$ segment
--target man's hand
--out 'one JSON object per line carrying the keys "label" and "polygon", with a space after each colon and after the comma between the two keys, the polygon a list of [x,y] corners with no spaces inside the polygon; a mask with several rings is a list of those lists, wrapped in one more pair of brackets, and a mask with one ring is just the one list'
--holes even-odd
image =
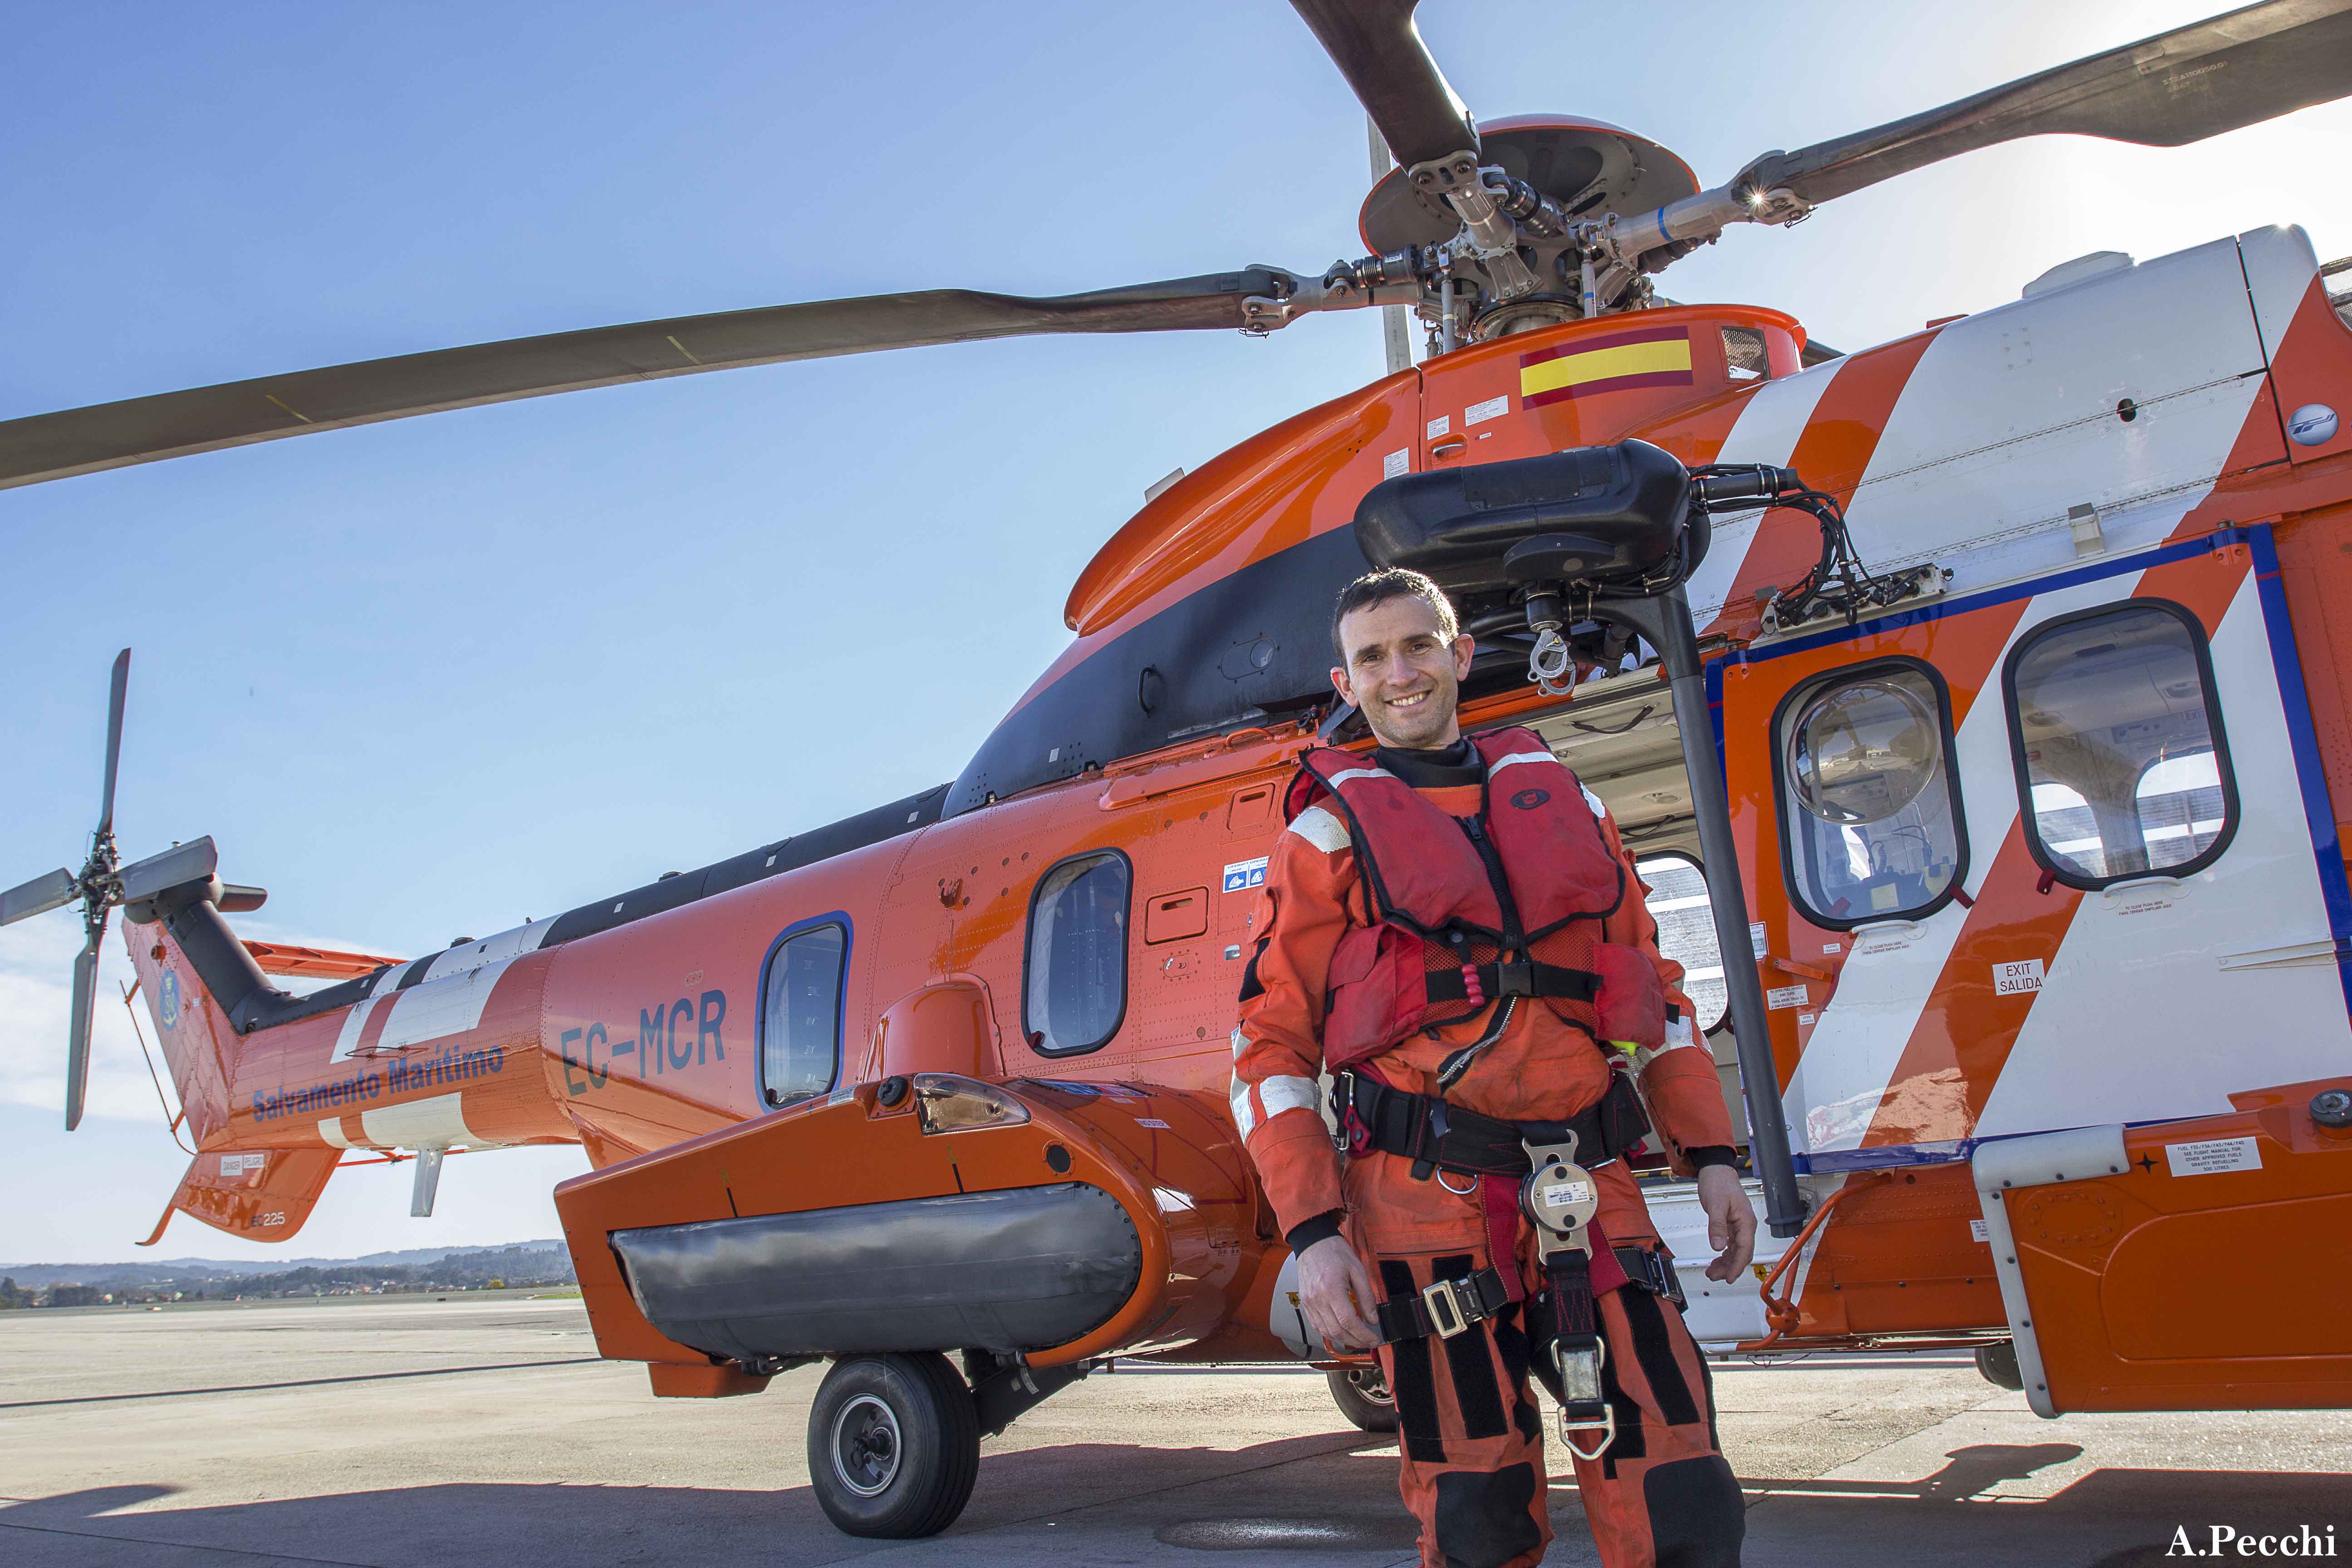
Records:
{"label": "man's hand", "polygon": [[1753,1256],[1757,1219],[1736,1169],[1724,1165],[1712,1165],[1697,1171],[1696,1186],[1700,1205],[1708,1221],[1708,1241],[1719,1253],[1705,1270],[1707,1279],[1730,1283],[1747,1268]]}
{"label": "man's hand", "polygon": [[1375,1299],[1364,1267],[1345,1237],[1333,1236],[1313,1244],[1298,1256],[1299,1305],[1309,1327],[1333,1350],[1369,1350],[1379,1343],[1381,1335],[1369,1312]]}

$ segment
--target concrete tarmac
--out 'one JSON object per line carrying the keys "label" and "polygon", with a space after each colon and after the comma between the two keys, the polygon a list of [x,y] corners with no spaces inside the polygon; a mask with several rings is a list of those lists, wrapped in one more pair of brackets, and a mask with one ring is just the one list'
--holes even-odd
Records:
{"label": "concrete tarmac", "polygon": [[[14,1568],[193,1568],[264,1563],[580,1568],[650,1563],[802,1568],[837,1563],[1053,1565],[1299,1563],[1371,1568],[1414,1562],[1413,1530],[1394,1492],[1395,1447],[1347,1426],[1317,1375],[1284,1370],[1192,1371],[1126,1363],[1056,1396],[987,1445],[972,1504],[945,1535],[917,1543],[857,1541],[830,1528],[805,1483],[803,1427],[821,1367],[779,1378],[763,1395],[717,1401],[653,1400],[642,1368],[597,1361],[579,1302],[512,1294],[0,1313],[0,1563]],[[2256,1536],[2331,1531],[2352,1559],[2352,1415],[2335,1414],[2076,1416],[2048,1424],[1979,1377],[1965,1355],[1718,1364],[1721,1438],[1749,1494],[1747,1563],[1757,1565],[2048,1563],[2121,1568],[2161,1562],[2181,1526],[2202,1552],[2218,1525]],[[1595,1563],[1574,1483],[1559,1462],[1551,1481],[1555,1565]]]}

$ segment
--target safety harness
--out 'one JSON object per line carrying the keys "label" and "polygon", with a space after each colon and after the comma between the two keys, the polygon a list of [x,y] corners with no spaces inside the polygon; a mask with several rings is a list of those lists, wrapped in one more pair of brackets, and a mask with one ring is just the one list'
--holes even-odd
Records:
{"label": "safety harness", "polygon": [[[1614,1437],[1614,1413],[1602,1394],[1603,1347],[1594,1315],[1597,1297],[1630,1283],[1684,1307],[1685,1301],[1668,1251],[1629,1245],[1612,1247],[1593,1222],[1599,1194],[1591,1173],[1638,1147],[1651,1126],[1630,1079],[1615,1073],[1601,1101],[1564,1121],[1507,1122],[1388,1085],[1365,1068],[1335,1075],[1332,1096],[1340,1147],[1352,1158],[1384,1153],[1411,1160],[1416,1179],[1440,1172],[1471,1177],[1485,1214],[1489,1266],[1465,1278],[1438,1280],[1415,1294],[1391,1297],[1373,1309],[1383,1344],[1429,1337],[1450,1339],[1525,1299],[1516,1262],[1517,1224],[1523,1216],[1534,1226],[1544,1286],[1532,1309],[1546,1320],[1529,1324],[1532,1338],[1548,1343],[1563,1441],[1581,1458],[1596,1458]],[[1579,1150],[1591,1162],[1590,1169],[1576,1163]]]}
{"label": "safety harness", "polygon": [[1375,759],[1327,748],[1307,752],[1285,799],[1291,821],[1311,807],[1329,810],[1345,823],[1372,918],[1340,939],[1329,966],[1323,1037],[1325,1060],[1335,1070],[1354,1066],[1419,1030],[1465,1018],[1500,1002],[1493,1028],[1441,1071],[1447,1086],[1507,1028],[1521,1000],[1539,1003],[1596,1040],[1634,1048],[1662,1044],[1666,1005],[1656,971],[1637,948],[1601,940],[1601,923],[1623,900],[1626,877],[1580,783],[1533,731],[1513,728],[1474,738],[1482,768],[1481,805],[1473,816],[1452,817]]}
{"label": "safety harness", "polygon": [[[1384,1342],[1457,1335],[1525,1299],[1516,1260],[1519,1220],[1533,1225],[1544,1283],[1537,1302],[1559,1395],[1562,1440],[1581,1458],[1597,1458],[1614,1437],[1614,1414],[1603,1394],[1595,1297],[1631,1282],[1681,1302],[1670,1255],[1595,1243],[1598,1188],[1579,1151],[1598,1168],[1633,1150],[1651,1128],[1629,1078],[1614,1070],[1603,1099],[1567,1121],[1509,1123],[1448,1104],[1443,1095],[1507,1030],[1521,999],[1540,1003],[1595,1040],[1633,1047],[1661,1043],[1668,1007],[1655,970],[1637,948],[1600,940],[1601,921],[1622,902],[1625,877],[1580,784],[1533,732],[1515,728],[1475,739],[1484,770],[1481,808],[1474,817],[1451,818],[1395,774],[1351,752],[1309,751],[1285,802],[1289,818],[1325,800],[1344,818],[1375,921],[1343,937],[1330,968],[1324,1041],[1339,1145],[1351,1159],[1385,1154],[1410,1160],[1415,1180],[1442,1171],[1471,1179],[1485,1215],[1489,1268],[1379,1303],[1374,1313]],[[1414,1031],[1472,1016],[1496,1003],[1489,1027],[1440,1064],[1435,1097],[1397,1089],[1361,1064]]]}

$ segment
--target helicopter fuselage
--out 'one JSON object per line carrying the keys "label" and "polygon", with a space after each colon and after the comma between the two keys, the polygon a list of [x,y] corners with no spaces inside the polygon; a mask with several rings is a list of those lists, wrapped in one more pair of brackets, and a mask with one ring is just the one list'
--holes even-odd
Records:
{"label": "helicopter fuselage", "polygon": [[[1752,1289],[1695,1302],[1717,1340],[1832,1344],[1999,1339],[2015,1331],[1970,1173],[1980,1147],[2099,1124],[2155,1125],[2247,1113],[2247,1093],[2352,1075],[2346,973],[2352,915],[2336,823],[2352,791],[2352,715],[2328,622],[2346,590],[2338,521],[2352,500],[2352,435],[2310,411],[2352,408],[2352,345],[2299,231],[2269,229],[2147,263],[2082,266],[2007,306],[1805,370],[1797,324],[1770,310],[1685,305],[1530,331],[1465,348],[1307,412],[1184,476],[1107,542],[1069,595],[1072,642],[950,784],[809,864],[778,847],[608,902],[352,981],[349,1000],[243,1034],[159,924],[129,927],[133,958],[202,1149],[177,1206],[257,1240],[290,1237],[344,1152],[582,1142],[596,1169],[558,1194],[602,1345],[656,1364],[664,1393],[735,1393],[763,1374],[658,1331],[609,1239],[655,1227],[930,1201],[1077,1183],[1111,1193],[1144,1239],[1133,1285],[1085,1333],[1022,1352],[1041,1367],[1108,1353],[1331,1361],[1286,1307],[1285,1253],[1224,1108],[1234,994],[1286,776],[1328,710],[1328,604],[1367,561],[1349,527],[1359,500],[1382,479],[1641,437],[1686,462],[1769,462],[1838,497],[1872,570],[1923,568],[1916,595],[1868,619],[1778,625],[1771,592],[1802,575],[1820,547],[1813,519],[1782,510],[1718,532],[1688,592],[1705,643],[1755,951],[1769,999],[1779,1096],[1818,1224],[1769,1323]],[[1654,666],[1600,672],[1570,698],[1540,696],[1499,626],[1504,652],[1474,672],[1464,724],[1531,723],[1599,794],[1645,856],[1696,843],[1671,712]],[[2147,729],[2165,788],[2126,783],[2127,847],[2096,786],[2032,773],[2070,711],[2057,684],[2020,694],[2019,663],[2064,626],[2153,604],[2205,680],[2104,723]],[[1880,816],[1819,814],[1790,783],[1807,704],[1859,682],[1925,703],[1911,760],[1934,780]],[[907,1082],[1003,1084],[1021,1120],[934,1128]],[[2326,1403],[2333,1372],[2268,1383],[2263,1401]],[[1942,800],[1899,844],[1863,830]],[[2352,1369],[2352,1346],[2315,1342],[2292,1352]],[[2053,875],[2052,856],[2102,857],[2097,873]]]}

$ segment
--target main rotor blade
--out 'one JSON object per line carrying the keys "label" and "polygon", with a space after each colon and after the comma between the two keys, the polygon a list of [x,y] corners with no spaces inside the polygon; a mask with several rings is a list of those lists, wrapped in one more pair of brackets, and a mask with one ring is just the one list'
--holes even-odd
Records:
{"label": "main rotor blade", "polygon": [[76,1130],[83,1115],[89,1069],[90,1036],[99,956],[107,920],[102,908],[75,963],[68,1057],[65,1128],[69,1131]]}
{"label": "main rotor blade", "polygon": [[2070,132],[2151,146],[2183,145],[2352,93],[2352,0],[2268,0],[2010,83],[1926,113],[1792,153],[1775,153],[1755,161],[1734,184],[1760,193],[1785,187],[1813,205],[1968,151],[2033,135]]}
{"label": "main rotor blade", "polygon": [[0,927],[64,906],[79,896],[79,883],[68,870],[61,868],[0,893]]}
{"label": "main rotor blade", "polygon": [[209,836],[182,844],[121,868],[120,876],[124,901],[132,901],[147,898],[170,888],[211,876],[218,866],[215,847]]}
{"label": "main rotor blade", "polygon": [[1295,8],[1328,54],[1382,135],[1398,163],[1406,168],[1463,150],[1476,152],[1481,144],[1465,106],[1452,89],[1419,35],[1412,17],[1418,0],[1292,0]]}
{"label": "main rotor blade", "polygon": [[281,437],[502,401],[756,364],[1020,335],[1235,329],[1251,321],[1244,304],[1251,296],[1287,296],[1298,281],[1277,268],[1253,268],[1056,298],[1033,299],[964,290],[934,290],[789,305],[587,330],[389,358],[154,395],[0,423],[0,489]]}
{"label": "main rotor blade", "polygon": [[120,652],[112,667],[101,814],[97,832],[100,836],[110,834],[127,687],[127,677],[131,650],[127,647]]}

